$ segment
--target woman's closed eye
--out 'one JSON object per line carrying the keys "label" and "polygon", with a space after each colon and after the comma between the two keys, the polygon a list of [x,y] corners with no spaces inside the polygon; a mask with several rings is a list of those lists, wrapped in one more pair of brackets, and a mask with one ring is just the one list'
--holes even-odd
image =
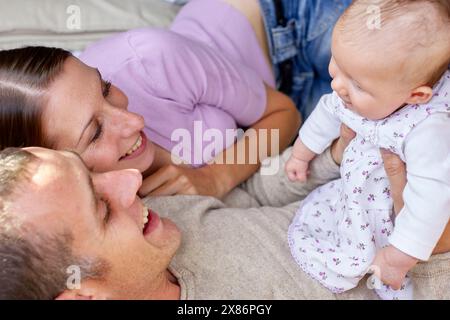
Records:
{"label": "woman's closed eye", "polygon": [[[96,121],[96,127],[95,132],[91,139],[90,138],[90,143],[94,143],[95,142],[100,138],[101,138],[103,131],[103,125],[100,121]],[[102,94],[104,98],[107,98],[109,96],[112,84],[110,81],[102,81]]]}
{"label": "woman's closed eye", "polygon": [[96,122],[96,129],[94,134],[90,141],[91,143],[95,143],[99,138],[101,138],[103,131],[103,124],[101,122],[97,121]]}

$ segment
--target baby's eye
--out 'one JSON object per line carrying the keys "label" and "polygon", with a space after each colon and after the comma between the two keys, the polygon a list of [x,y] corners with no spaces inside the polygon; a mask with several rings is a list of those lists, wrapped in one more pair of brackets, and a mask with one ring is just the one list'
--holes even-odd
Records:
{"label": "baby's eye", "polygon": [[359,84],[355,83],[354,82],[354,87],[359,91],[365,91],[363,89]]}

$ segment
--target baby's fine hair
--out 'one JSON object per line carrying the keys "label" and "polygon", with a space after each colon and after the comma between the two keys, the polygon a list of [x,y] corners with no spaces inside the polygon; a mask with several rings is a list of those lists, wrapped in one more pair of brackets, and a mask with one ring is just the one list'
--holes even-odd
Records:
{"label": "baby's fine hair", "polygon": [[[415,80],[431,86],[436,82],[448,68],[450,61],[450,0],[354,0],[341,17],[336,27],[342,31],[349,31],[343,33],[342,40],[355,43],[364,37],[372,37],[365,49],[370,50],[380,46],[378,39],[389,39],[383,49],[386,59],[401,51],[408,53],[408,59],[401,61],[405,66],[405,71],[409,69],[408,78],[412,76]],[[417,61],[421,68],[412,68],[416,75],[411,74],[410,62]]]}

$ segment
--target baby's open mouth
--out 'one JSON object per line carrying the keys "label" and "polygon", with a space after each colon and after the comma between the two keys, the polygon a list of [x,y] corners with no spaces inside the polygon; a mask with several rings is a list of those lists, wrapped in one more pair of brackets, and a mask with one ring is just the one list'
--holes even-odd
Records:
{"label": "baby's open mouth", "polygon": [[351,108],[352,106],[353,105],[349,102],[343,101],[344,106],[347,108]]}

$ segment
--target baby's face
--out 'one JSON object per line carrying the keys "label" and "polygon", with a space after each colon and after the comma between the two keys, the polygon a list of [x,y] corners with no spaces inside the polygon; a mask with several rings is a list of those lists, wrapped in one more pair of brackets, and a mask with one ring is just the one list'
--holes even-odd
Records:
{"label": "baby's face", "polygon": [[394,112],[405,103],[409,96],[411,91],[406,84],[399,81],[399,67],[389,67],[389,61],[383,61],[383,56],[374,52],[367,52],[370,50],[364,50],[364,46],[346,43],[340,40],[339,34],[341,31],[335,30],[332,42],[332,58],[328,69],[333,80],[331,84],[332,88],[344,102],[345,106],[356,113],[371,120],[378,120],[386,117]]}

